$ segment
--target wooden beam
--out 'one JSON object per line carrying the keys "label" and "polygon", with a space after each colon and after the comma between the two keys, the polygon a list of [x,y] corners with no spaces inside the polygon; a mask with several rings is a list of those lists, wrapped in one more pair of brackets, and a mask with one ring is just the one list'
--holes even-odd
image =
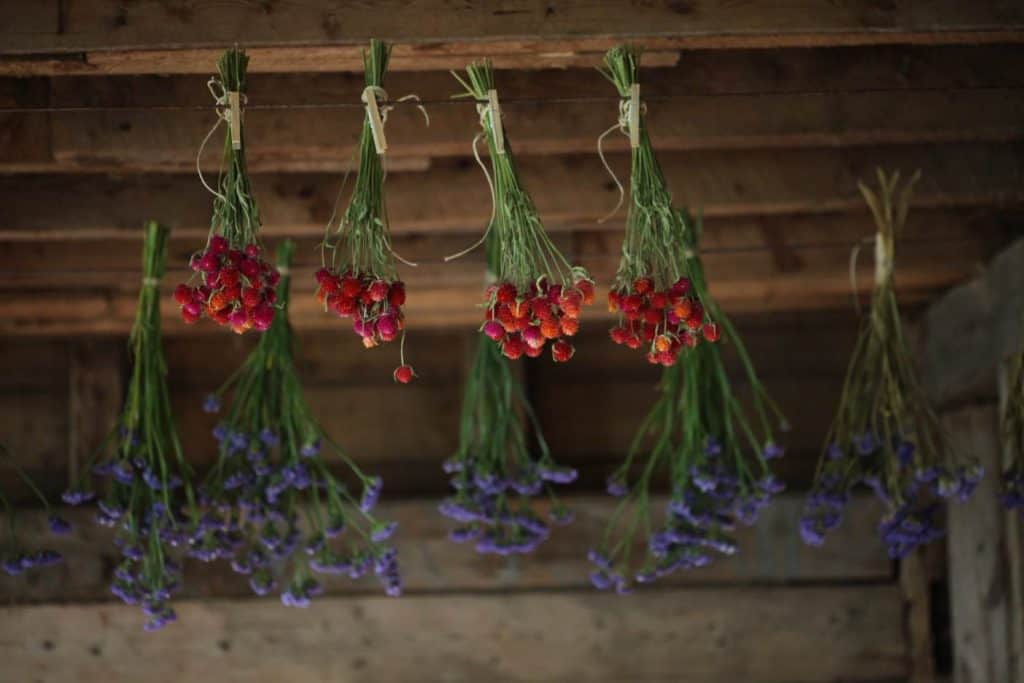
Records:
{"label": "wooden beam", "polygon": [[949,591],[951,603],[955,683],[972,683],[976,681],[1002,681],[1018,683],[1015,668],[1022,653],[1015,652],[1014,640],[1021,616],[1019,603],[1015,605],[1010,580],[1011,572],[1022,568],[1010,562],[1010,546],[1016,544],[1018,553],[1024,539],[1008,537],[1006,521],[1009,515],[1002,507],[999,498],[999,485],[1002,461],[998,412],[994,404],[967,407],[944,416],[944,423],[958,449],[977,458],[987,473],[969,502],[948,506]]}
{"label": "wooden beam", "polygon": [[[1019,145],[952,144],[946,145],[792,150],[783,155],[774,150],[671,153],[661,155],[665,173],[679,202],[702,208],[707,218],[803,214],[850,211],[863,212],[863,201],[856,191],[856,180],[873,175],[875,166],[923,170],[923,179],[915,196],[915,207],[949,207],[1012,206],[1024,200],[1024,159]],[[5,215],[0,230],[0,241],[59,239],[138,239],[139,226],[154,216],[171,224],[177,236],[203,239],[208,232],[211,198],[195,177],[187,175],[83,176],[0,177],[0,195],[5,196]],[[471,161],[438,162],[429,174],[395,173],[389,177],[390,214],[394,232],[480,232],[490,212],[490,198],[481,172]],[[521,158],[520,170],[548,227],[555,231],[583,223],[591,226],[615,205],[618,193],[596,155],[543,158]],[[275,174],[255,176],[254,185],[268,235],[319,236],[331,215],[342,179],[338,175]],[[626,158],[617,154],[610,159],[622,178],[628,173]],[[66,198],[75,195],[75,211],[66,210]]]}
{"label": "wooden beam", "polygon": [[660,591],[623,598],[592,593],[523,595],[512,599],[500,596],[446,596],[401,598],[323,599],[308,610],[287,609],[270,601],[228,601],[186,602],[177,606],[180,622],[156,636],[142,632],[137,608],[104,606],[25,607],[0,609],[0,647],[6,670],[44,682],[75,679],[84,683],[120,678],[158,683],[183,679],[261,682],[291,679],[345,681],[409,681],[435,677],[441,680],[510,680],[525,676],[533,680],[648,681],[675,679],[685,669],[689,678],[706,682],[797,683],[837,680],[886,681],[906,675],[905,648],[899,631],[900,607],[898,592],[892,585],[851,587]]}
{"label": "wooden beam", "polygon": [[972,280],[948,292],[929,309],[924,319],[925,331],[924,338],[923,379],[930,394],[936,402],[954,405],[977,400],[995,402],[997,393],[997,372],[1003,359],[1024,346],[1024,241],[1018,241],[995,257],[982,273]]}
{"label": "wooden beam", "polygon": [[[1016,140],[1024,136],[1024,89],[991,89],[969,69],[950,70],[963,78],[948,77],[940,88],[918,91],[901,79],[886,78],[867,68],[881,82],[865,86],[896,91],[878,92],[844,92],[844,83],[856,88],[866,80],[853,60],[869,58],[877,69],[879,60],[860,51],[848,56],[851,63],[818,71],[796,58],[777,60],[776,71],[754,62],[714,62],[645,71],[643,84],[648,101],[648,122],[660,150],[891,144],[913,142],[986,141]],[[197,147],[215,120],[205,83],[200,77],[85,78],[53,79],[49,96],[38,100],[65,107],[198,106],[209,110],[90,112],[26,114],[11,121],[49,129],[45,136],[21,136],[8,155],[0,144],[0,171],[41,172],[193,171]],[[617,119],[615,102],[592,102],[590,98],[609,98],[614,92],[596,70],[501,74],[502,93],[509,93],[505,111],[519,154],[593,153],[597,136]],[[247,114],[250,167],[255,170],[337,171],[349,168],[364,112],[359,107],[347,109],[249,110]],[[393,170],[401,170],[436,156],[467,156],[477,116],[471,102],[431,104],[431,126],[425,129],[419,111],[404,105],[392,113],[387,127]],[[358,106],[363,81],[353,75],[291,74],[254,77],[249,92],[250,103],[267,105],[347,101]],[[448,73],[396,74],[387,83],[392,93],[418,92],[424,97],[444,100],[458,86]],[[904,73],[917,55],[905,55],[901,63],[893,53],[885,59],[895,74]],[[218,145],[211,145],[203,165],[214,170],[219,162]],[[626,149],[625,138],[616,134],[606,140],[609,151]],[[723,80],[732,85],[694,85],[699,67],[705,80]],[[990,49],[990,60],[1024,62]],[[674,94],[686,97],[669,102],[656,98]],[[979,61],[976,53],[966,52],[967,63]],[[555,104],[545,101],[551,97],[570,99]],[[13,81],[42,84],[45,96],[45,80]],[[1009,76],[1002,82],[1016,84],[1020,80]],[[807,88],[790,93],[796,83]]]}
{"label": "wooden beam", "polygon": [[250,47],[254,69],[301,71],[311,69],[358,70],[360,49],[373,37],[398,42],[393,59],[394,68],[451,68],[488,55],[500,65],[564,66],[596,63],[605,49],[626,39],[659,53],[687,48],[748,48],[911,43],[927,44],[1017,42],[1024,38],[1024,10],[999,0],[963,4],[947,0],[924,7],[860,2],[837,5],[804,0],[770,8],[754,4],[723,4],[707,0],[693,0],[682,4],[665,0],[638,5],[559,3],[543,6],[520,0],[496,8],[485,2],[466,3],[454,11],[442,0],[417,4],[414,8],[396,0],[376,4],[372,13],[338,2],[313,3],[277,11],[275,7],[214,4],[181,9],[158,6],[124,6],[104,0],[79,0],[65,6],[56,0],[42,0],[27,8],[0,12],[0,42],[9,73],[125,73],[207,72],[223,46],[241,42]]}

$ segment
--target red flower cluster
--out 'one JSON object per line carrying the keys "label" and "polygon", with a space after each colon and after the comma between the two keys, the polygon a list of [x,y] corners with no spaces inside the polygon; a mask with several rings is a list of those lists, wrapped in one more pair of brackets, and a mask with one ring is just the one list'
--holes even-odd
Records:
{"label": "red flower cluster", "polygon": [[574,356],[575,348],[563,337],[572,337],[578,330],[581,307],[594,301],[594,282],[588,279],[580,279],[568,290],[557,284],[548,285],[543,279],[539,286],[531,285],[527,291],[518,292],[512,283],[492,284],[486,291],[488,303],[485,323],[481,329],[489,338],[500,344],[503,354],[514,361],[524,355],[533,358],[540,356],[546,343],[552,341],[552,357],[555,362],[566,362]]}
{"label": "red flower cluster", "polygon": [[317,300],[340,317],[353,319],[353,328],[356,334],[361,337],[365,347],[370,348],[396,339],[405,326],[402,308],[406,300],[405,285],[400,281],[389,282],[349,271],[339,275],[331,273],[329,269],[323,268],[316,272],[315,276],[318,283]]}
{"label": "red flower cluster", "polygon": [[221,325],[230,325],[233,331],[240,334],[254,328],[263,331],[269,328],[275,315],[276,288],[280,275],[272,265],[260,258],[260,246],[248,243],[243,249],[231,249],[224,236],[216,235],[211,238],[205,251],[193,256],[190,262],[191,269],[202,276],[203,283],[193,287],[179,283],[172,296],[181,307],[181,315],[186,323],[193,324],[205,315]]}
{"label": "red flower cluster", "polygon": [[691,294],[691,282],[686,278],[681,278],[670,287],[660,291],[655,290],[653,279],[645,277],[636,280],[631,289],[614,290],[609,293],[609,311],[621,313],[622,323],[610,331],[610,336],[615,343],[639,350],[645,343],[650,346],[646,356],[650,363],[668,367],[674,365],[682,348],[694,348],[702,338],[709,342],[716,342],[721,335],[717,324],[706,319],[704,307],[698,299]]}

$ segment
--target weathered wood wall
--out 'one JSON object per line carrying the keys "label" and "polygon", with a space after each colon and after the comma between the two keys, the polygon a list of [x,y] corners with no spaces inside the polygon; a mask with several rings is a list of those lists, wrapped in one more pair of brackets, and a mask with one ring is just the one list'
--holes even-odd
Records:
{"label": "weathered wood wall", "polygon": [[[897,258],[899,295],[911,317],[943,291],[975,274],[1017,231],[1024,209],[1024,9],[1015,0],[912,2],[573,2],[394,2],[124,3],[105,0],[0,1],[0,109],[42,108],[32,113],[0,111],[0,422],[0,438],[52,495],[81,467],[118,409],[127,363],[124,337],[131,323],[139,280],[140,224],[155,217],[172,226],[168,290],[208,230],[210,198],[194,176],[195,150],[213,121],[205,82],[224,44],[242,43],[252,55],[247,147],[269,243],[287,235],[298,240],[293,318],[299,330],[308,395],[326,426],[366,468],[384,476],[386,504],[402,524],[400,546],[409,595],[397,601],[377,597],[374,586],[330,583],[328,596],[306,613],[248,597],[243,583],[221,569],[189,562],[180,623],[157,635],[142,634],[136,612],[111,603],[106,587],[114,561],[110,538],[76,511],[76,533],[59,541],[69,565],[0,583],[0,680],[418,681],[653,680],[784,682],[932,680],[940,651],[942,553],[921,554],[894,568],[874,533],[877,510],[862,500],[824,550],[806,549],[795,532],[801,502],[838,394],[857,324],[851,305],[850,249],[873,231],[855,184],[879,165],[924,172]],[[484,56],[495,58],[509,135],[529,187],[557,244],[606,283],[617,265],[622,216],[598,224],[619,195],[594,152],[596,137],[618,117],[611,86],[594,70],[606,48],[627,39],[645,47],[643,86],[651,130],[675,196],[707,216],[703,251],[714,293],[737,320],[770,392],[778,398],[792,425],[778,471],[791,489],[742,540],[739,555],[627,599],[595,594],[586,584],[585,551],[611,509],[600,491],[651,400],[658,372],[606,340],[607,312],[586,311],[577,357],[565,366],[525,362],[523,376],[555,456],[582,471],[571,496],[578,518],[531,558],[502,562],[450,544],[434,505],[447,486],[439,464],[454,448],[461,386],[479,312],[483,259],[478,253],[442,267],[438,260],[475,240],[490,212],[488,191],[469,149],[478,118],[472,104],[447,102],[458,87],[445,71]],[[344,325],[320,312],[311,297],[316,245],[351,161],[361,114],[361,50],[370,36],[397,41],[386,88],[395,96],[414,91],[429,101],[431,127],[408,105],[390,117],[389,200],[397,250],[422,266],[401,271],[409,286],[409,356],[421,378],[406,388],[391,383],[392,350],[363,351]],[[184,327],[168,299],[164,312],[173,401],[190,461],[201,470],[216,457],[201,397],[225,378],[253,343],[208,326]],[[929,358],[961,358],[931,379],[935,397],[951,397],[970,385],[994,401],[995,361],[970,362],[986,327],[1016,311],[1000,298],[1011,278],[1000,275],[971,291],[977,314],[940,337],[927,332]],[[974,683],[992,678],[990,638],[968,630],[969,619],[956,626],[958,675]],[[624,178],[628,159],[624,137],[612,135],[606,147],[612,167]],[[0,485],[26,504],[31,498],[9,465],[0,461]],[[989,546],[966,573],[980,576],[1003,560]],[[870,290],[872,263],[865,256],[856,267],[858,293]],[[953,612],[976,596],[990,597],[980,579],[967,587]],[[25,528],[42,530],[44,514],[30,509]],[[212,148],[200,165],[214,173],[218,156]],[[955,533],[982,518],[953,519]],[[257,109],[299,102],[308,109]]]}

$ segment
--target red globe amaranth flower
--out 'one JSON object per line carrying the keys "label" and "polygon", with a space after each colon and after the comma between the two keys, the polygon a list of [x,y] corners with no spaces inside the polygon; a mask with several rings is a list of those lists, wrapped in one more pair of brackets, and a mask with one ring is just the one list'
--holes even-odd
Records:
{"label": "red globe amaranth flower", "polygon": [[[620,324],[609,331],[613,342],[635,350],[643,349],[648,362],[668,367],[675,364],[682,349],[694,348],[701,338],[709,342],[716,342],[720,337],[720,328],[712,321],[708,320],[704,306],[692,294],[690,280],[682,278],[663,290],[656,290],[653,277],[642,277],[635,280],[628,289],[612,290],[608,297],[609,311],[620,313]],[[565,336],[571,336],[570,332],[563,328]]]}
{"label": "red globe amaranth flower", "polygon": [[408,384],[414,379],[415,375],[413,368],[411,366],[403,364],[395,369],[393,376],[395,381],[402,384]]}
{"label": "red globe amaranth flower", "polygon": [[484,323],[480,329],[488,338],[498,343],[504,356],[513,360],[526,356],[532,358],[539,357],[548,342],[552,342],[552,357],[558,362],[568,361],[574,353],[574,347],[562,338],[575,335],[579,328],[579,317],[583,305],[594,301],[594,283],[586,277],[577,280],[571,287],[565,288],[557,284],[548,285],[544,277],[521,292],[509,282],[488,286],[485,295],[487,299]]}
{"label": "red globe amaranth flower", "polygon": [[365,347],[370,348],[397,339],[404,328],[404,307],[406,296],[404,284],[400,281],[389,282],[368,274],[353,273],[352,271],[334,272],[327,268],[322,268],[315,273],[317,283],[316,298],[325,308],[342,318],[352,318],[354,331],[362,340]]}
{"label": "red globe amaranth flower", "polygon": [[228,325],[238,334],[254,329],[264,331],[270,327],[275,314],[276,288],[280,275],[272,265],[260,258],[260,246],[248,243],[240,249],[232,249],[227,239],[220,235],[214,235],[210,239],[205,251],[195,255],[190,260],[190,266],[201,279],[202,284],[195,286],[180,284],[174,290],[173,298],[181,308],[182,319],[188,324],[196,323],[204,315],[220,325]]}

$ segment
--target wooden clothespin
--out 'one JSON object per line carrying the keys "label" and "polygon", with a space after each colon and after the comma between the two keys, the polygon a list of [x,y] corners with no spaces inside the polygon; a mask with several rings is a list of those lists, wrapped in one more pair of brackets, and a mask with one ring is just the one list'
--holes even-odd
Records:
{"label": "wooden clothespin", "polygon": [[384,154],[387,150],[387,143],[375,88],[369,87],[364,90],[363,97],[366,104],[371,130],[376,151],[379,154]]}
{"label": "wooden clothespin", "polygon": [[496,152],[499,154],[505,154],[505,145],[500,108],[497,91],[493,89],[488,91],[488,106],[491,126],[493,133]]}
{"label": "wooden clothespin", "polygon": [[638,148],[640,144],[640,88],[639,83],[633,83],[630,87],[629,129],[630,144],[632,149]]}
{"label": "wooden clothespin", "polygon": [[241,124],[241,97],[239,91],[230,91],[227,93],[229,102],[230,114],[229,122],[232,145],[233,150],[240,150],[242,147]]}

